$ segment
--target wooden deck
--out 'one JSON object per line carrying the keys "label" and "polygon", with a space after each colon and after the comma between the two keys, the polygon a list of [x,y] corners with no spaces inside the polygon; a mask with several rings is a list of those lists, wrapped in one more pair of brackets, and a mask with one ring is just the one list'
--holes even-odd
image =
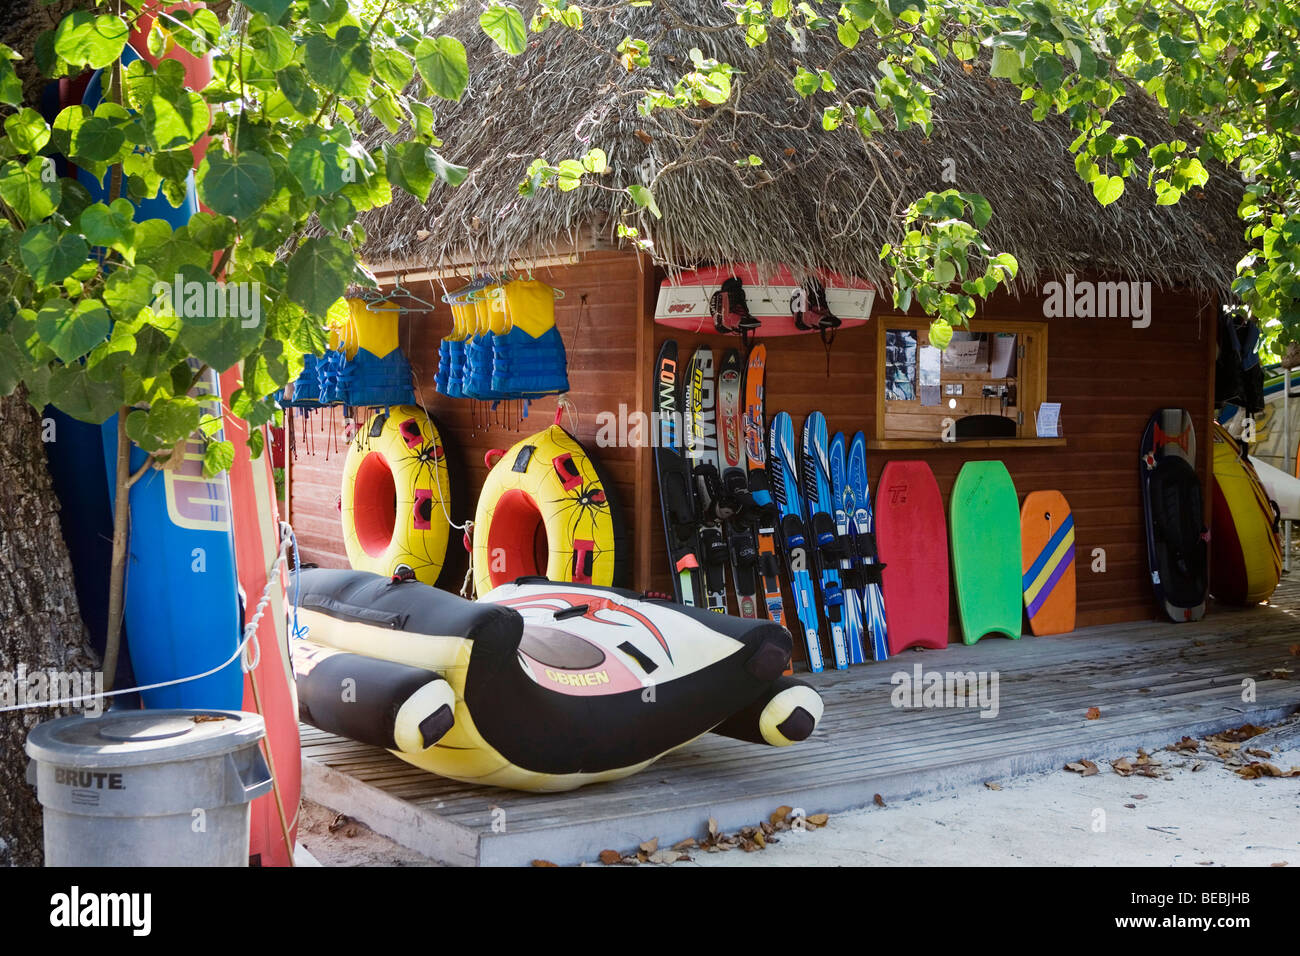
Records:
{"label": "wooden deck", "polygon": [[[826,699],[825,717],[811,740],[780,750],[713,737],[701,738],[630,779],[554,795],[526,794],[447,781],[414,768],[383,751],[302,726],[306,795],[438,860],[463,865],[526,864],[537,857],[563,864],[595,859],[602,848],[626,850],[654,836],[668,842],[702,834],[710,815],[726,830],[754,823],[784,803],[814,814],[868,805],[878,793],[888,802],[964,784],[1047,770],[1079,758],[1107,759],[1163,746],[1185,734],[1206,734],[1244,723],[1276,720],[1300,707],[1300,660],[1288,650],[1300,641],[1300,575],[1288,574],[1268,607],[1245,610],[1215,609],[1202,623],[1179,625],[1154,621],[1079,630],[1070,635],[1012,641],[989,638],[972,647],[905,653],[891,661],[808,677]],[[995,719],[981,718],[978,708],[898,709],[891,704],[891,676],[919,665],[926,671],[997,672],[1000,709]],[[1243,700],[1243,680],[1254,680],[1254,700]],[[1100,708],[1100,719],[1086,720],[1089,707]]]}

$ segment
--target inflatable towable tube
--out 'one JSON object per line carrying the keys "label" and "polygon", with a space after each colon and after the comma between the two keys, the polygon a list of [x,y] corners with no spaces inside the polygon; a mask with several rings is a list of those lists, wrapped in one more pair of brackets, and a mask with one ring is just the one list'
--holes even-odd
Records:
{"label": "inflatable towable tube", "polygon": [[500,455],[486,478],[476,509],[473,543],[475,594],[482,596],[498,586],[529,575],[542,575],[550,579],[606,586],[625,586],[628,573],[627,543],[621,514],[610,483],[581,443],[557,424],[522,440],[507,451],[489,452],[489,458]]}
{"label": "inflatable towable tube", "polygon": [[1282,551],[1275,532],[1278,519],[1273,506],[1254,468],[1242,454],[1241,447],[1224,427],[1216,422],[1212,424],[1214,446],[1210,592],[1218,600],[1241,605],[1256,604],[1269,598],[1279,583],[1283,565]]}
{"label": "inflatable towable tube", "polygon": [[443,445],[435,424],[419,407],[404,405],[374,414],[351,440],[344,468],[341,503],[343,534],[348,559],[353,568],[390,576],[410,569],[418,580],[434,585],[444,566],[449,538],[450,486]]}
{"label": "inflatable towable tube", "polygon": [[[294,664],[302,719],[324,730],[382,746],[415,766],[452,779],[524,790],[560,791],[631,775],[673,750],[710,731],[746,741],[782,746],[808,738],[822,714],[822,700],[810,686],[782,674],[792,650],[790,634],[776,623],[723,616],[619,590],[533,578],[505,585],[473,603],[415,581],[394,581],[363,572],[315,569],[301,572],[301,618],[310,628],[310,639],[294,641]],[[353,702],[340,702],[340,679],[355,680]]]}

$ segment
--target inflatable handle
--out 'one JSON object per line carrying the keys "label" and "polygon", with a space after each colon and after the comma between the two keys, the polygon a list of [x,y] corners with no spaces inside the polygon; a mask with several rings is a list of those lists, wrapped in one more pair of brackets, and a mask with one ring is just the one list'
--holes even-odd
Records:
{"label": "inflatable handle", "polygon": [[484,460],[486,467],[490,469],[494,467],[497,462],[506,453],[504,449],[491,449],[485,453]]}

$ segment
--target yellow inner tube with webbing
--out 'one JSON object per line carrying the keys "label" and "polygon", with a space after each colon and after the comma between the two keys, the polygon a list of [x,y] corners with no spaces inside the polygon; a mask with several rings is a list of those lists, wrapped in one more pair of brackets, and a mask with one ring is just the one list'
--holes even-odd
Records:
{"label": "yellow inner tube with webbing", "polygon": [[554,581],[587,583],[599,586],[626,586],[628,575],[627,545],[623,523],[611,486],[582,444],[557,424],[523,440],[506,451],[488,452],[487,463],[491,467],[478,501],[473,536],[473,570],[476,593],[480,595],[523,576],[542,575]]}
{"label": "yellow inner tube with webbing", "polygon": [[450,533],[450,486],[443,445],[436,426],[421,408],[405,405],[374,414],[350,441],[343,476],[341,503],[343,534],[348,560],[353,568],[393,577],[409,569],[420,582],[436,584],[445,563]]}

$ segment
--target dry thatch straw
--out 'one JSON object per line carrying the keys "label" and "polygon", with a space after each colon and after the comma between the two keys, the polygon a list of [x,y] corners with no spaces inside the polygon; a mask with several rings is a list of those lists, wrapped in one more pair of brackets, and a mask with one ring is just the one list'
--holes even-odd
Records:
{"label": "dry thatch straw", "polygon": [[[1011,251],[1021,263],[1020,284],[1035,285],[1049,274],[1088,272],[1218,292],[1226,290],[1244,246],[1235,211],[1242,185],[1223,167],[1212,168],[1209,184],[1172,207],[1157,206],[1142,177],[1130,181],[1122,199],[1103,209],[1075,173],[1068,146],[1074,137],[1062,116],[1036,123],[1011,84],[990,78],[985,63],[968,73],[952,60],[942,63],[933,91],[935,133],[884,131],[864,141],[851,122],[828,134],[821,127],[822,107],[838,102],[831,93],[800,100],[788,81],[796,65],[831,66],[841,92],[870,89],[878,56],[865,42],[852,52],[840,48],[831,29],[808,35],[806,52],[797,55],[786,32],[776,29],[767,43],[751,50],[723,4],[686,5],[658,0],[652,6],[591,13],[581,32],[555,27],[531,37],[525,54],[510,58],[481,33],[473,3],[447,17],[440,29],[463,39],[470,58],[470,83],[461,103],[434,102],[446,157],[471,169],[469,180],[454,190],[439,184],[424,207],[400,190],[391,206],[362,215],[367,262],[400,261],[428,268],[465,260],[486,266],[581,245],[592,233],[614,241],[616,223],[630,205],[620,190],[590,186],[521,199],[516,189],[534,157],[555,163],[598,146],[607,152],[612,170],[599,183],[620,188],[651,177],[662,220],[643,213],[628,222],[653,240],[655,259],[673,268],[711,260],[839,271],[890,286],[877,251],[900,236],[901,213],[914,198],[953,186],[941,180],[945,159],[954,163],[958,188],[987,196],[995,214],[985,233],[996,251]],[[649,86],[668,90],[689,68],[691,47],[738,68],[731,100],[722,107],[637,113],[637,104]],[[1174,134],[1158,104],[1137,89],[1110,110],[1116,132],[1128,132],[1153,145]],[[650,41],[652,65],[629,73],[613,52],[625,35]],[[364,130],[373,149],[387,134],[371,120]],[[761,167],[739,169],[734,161],[753,153],[764,159]]]}

